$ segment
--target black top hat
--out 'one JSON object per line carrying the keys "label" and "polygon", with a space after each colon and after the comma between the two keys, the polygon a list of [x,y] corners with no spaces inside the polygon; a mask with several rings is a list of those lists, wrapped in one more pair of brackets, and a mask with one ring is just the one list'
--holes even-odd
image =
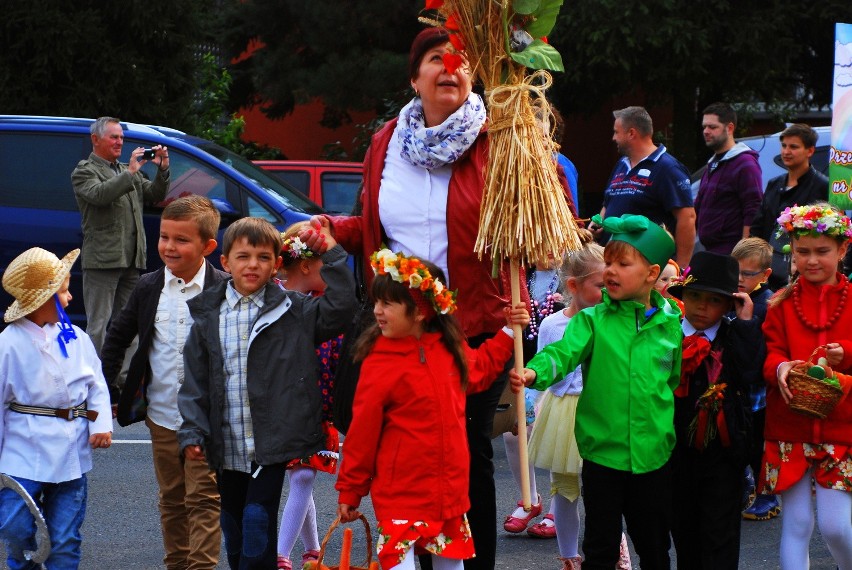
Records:
{"label": "black top hat", "polygon": [[702,251],[693,255],[688,269],[680,282],[669,286],[667,290],[672,296],[681,299],[683,288],[713,292],[732,297],[733,293],[738,292],[739,270],[739,262],[729,255],[723,255],[706,251]]}

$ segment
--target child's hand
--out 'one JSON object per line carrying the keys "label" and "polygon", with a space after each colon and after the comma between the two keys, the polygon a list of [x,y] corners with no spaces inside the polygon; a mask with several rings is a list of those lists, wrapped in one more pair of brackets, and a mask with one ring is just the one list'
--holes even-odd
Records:
{"label": "child's hand", "polygon": [[754,307],[753,302],[749,294],[741,292],[736,292],[732,294],[734,298],[734,304],[736,316],[739,320],[747,321],[753,319],[753,311]]}
{"label": "child's hand", "polygon": [[514,308],[508,307],[504,307],[503,312],[506,319],[507,325],[510,329],[513,325],[517,324],[524,328],[530,324],[530,316],[524,303],[518,303]]}
{"label": "child's hand", "polygon": [[92,448],[109,448],[111,445],[111,432],[104,433],[96,433],[91,435],[89,441]]}
{"label": "child's hand", "polygon": [[303,230],[299,233],[300,240],[308,246],[314,252],[321,255],[337,244],[331,232],[331,228],[328,219],[323,216],[313,216],[310,221],[311,228]]}
{"label": "child's hand", "polygon": [[193,461],[207,461],[203,450],[201,446],[195,445],[185,447],[184,451],[185,459]]}
{"label": "child's hand", "polygon": [[792,393],[787,384],[787,378],[791,369],[796,366],[804,362],[800,360],[795,360],[781,363],[777,370],[777,377],[779,390],[785,403],[789,404],[792,397]]}
{"label": "child's hand", "polygon": [[838,367],[844,358],[844,350],[840,343],[829,343],[825,345],[826,347],[826,355],[825,357],[830,367]]}
{"label": "child's hand", "polygon": [[340,503],[338,506],[337,513],[339,518],[341,522],[346,523],[351,522],[359,518],[361,514],[356,508],[346,504]]}
{"label": "child's hand", "polygon": [[509,371],[509,378],[512,392],[516,394],[520,392],[525,387],[534,383],[536,377],[536,373],[533,370],[525,368],[522,371],[522,377],[514,368]]}

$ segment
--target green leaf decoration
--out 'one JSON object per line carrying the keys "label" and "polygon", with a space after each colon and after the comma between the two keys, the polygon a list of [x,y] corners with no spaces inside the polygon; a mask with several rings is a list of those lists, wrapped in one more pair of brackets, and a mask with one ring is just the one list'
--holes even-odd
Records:
{"label": "green leaf decoration", "polygon": [[509,53],[512,59],[525,67],[536,70],[542,69],[561,72],[565,71],[561,56],[555,48],[539,39],[535,39],[534,42],[521,52],[516,52]]}
{"label": "green leaf decoration", "polygon": [[512,10],[517,14],[526,15],[533,14],[539,7],[541,3],[541,0],[514,0],[512,3]]}
{"label": "green leaf decoration", "polygon": [[555,25],[563,0],[540,0],[538,8],[531,14],[533,20],[526,28],[527,32],[535,38],[540,38],[548,36]]}

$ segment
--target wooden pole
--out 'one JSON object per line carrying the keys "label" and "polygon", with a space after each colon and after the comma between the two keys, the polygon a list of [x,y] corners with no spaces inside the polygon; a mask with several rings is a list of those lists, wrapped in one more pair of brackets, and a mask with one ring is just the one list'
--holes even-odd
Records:
{"label": "wooden pole", "polygon": [[[523,507],[526,512],[530,512],[531,506],[529,471],[529,465],[525,397],[523,389],[516,394],[516,409],[517,413],[519,464],[522,500]],[[524,362],[523,357],[523,328],[518,324],[513,324],[514,340],[514,370],[522,375]],[[510,259],[511,300],[513,307],[521,302],[520,295],[520,284],[519,263],[517,259]]]}

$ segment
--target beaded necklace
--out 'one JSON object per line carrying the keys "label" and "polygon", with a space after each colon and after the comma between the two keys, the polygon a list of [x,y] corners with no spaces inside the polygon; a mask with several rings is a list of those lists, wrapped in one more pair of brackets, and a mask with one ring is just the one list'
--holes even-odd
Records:
{"label": "beaded necklace", "polygon": [[844,275],[841,279],[845,282],[838,304],[834,312],[825,324],[821,325],[817,325],[804,315],[801,305],[800,294],[801,288],[801,284],[798,280],[793,287],[793,301],[796,313],[800,320],[806,327],[815,332],[821,332],[830,329],[840,317],[845,307],[849,288],[849,282]]}
{"label": "beaded necklace", "polygon": [[554,293],[558,283],[559,275],[559,271],[553,271],[553,275],[547,287],[543,302],[536,299],[534,293],[536,276],[539,271],[532,271],[529,281],[528,287],[531,299],[532,313],[530,322],[528,326],[528,333],[525,337],[529,340],[534,340],[538,335],[540,323],[553,312],[554,298]]}

